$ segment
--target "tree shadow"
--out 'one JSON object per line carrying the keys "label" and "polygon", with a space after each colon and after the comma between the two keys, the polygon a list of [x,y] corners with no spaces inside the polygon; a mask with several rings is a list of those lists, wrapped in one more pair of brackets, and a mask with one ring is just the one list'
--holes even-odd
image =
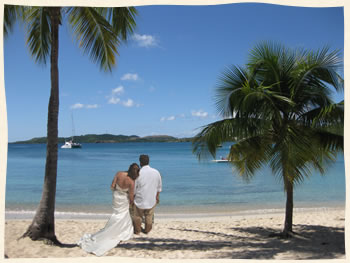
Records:
{"label": "tree shadow", "polygon": [[122,247],[127,249],[142,250],[144,249],[149,250],[157,251],[174,250],[172,251],[179,250],[197,250],[201,251],[206,250],[214,250],[219,249],[225,247],[231,247],[233,242],[227,241],[191,241],[183,239],[165,238],[153,238],[145,237],[143,238],[138,238],[135,242],[131,243],[123,243],[117,246]]}
{"label": "tree shadow", "polygon": [[[268,237],[272,233],[277,233],[277,229],[263,227],[229,228],[230,232],[234,231],[234,234],[228,234],[220,232],[207,231],[184,228],[169,228],[170,231],[179,231],[200,233],[206,236],[206,240],[190,240],[171,238],[159,238],[143,237],[135,239],[133,243],[123,243],[119,246],[127,249],[138,250],[143,249],[161,251],[189,250],[196,251],[214,251],[206,257],[209,258],[258,259],[272,259],[279,255],[288,253],[289,258],[296,254],[295,259],[329,259],[341,257],[345,255],[345,249],[344,228],[328,227],[313,225],[294,225],[294,229],[297,234],[293,237],[288,239],[274,238]],[[223,251],[216,251],[223,248]],[[220,240],[216,240],[219,236]]]}
{"label": "tree shadow", "polygon": [[65,244],[61,243],[59,246],[59,247],[64,248],[71,248],[78,247],[78,245],[76,244]]}
{"label": "tree shadow", "polygon": [[[63,243],[61,242],[57,239],[56,238],[52,240],[53,239],[39,238],[41,239],[33,240],[34,241],[41,241],[46,245],[52,246],[56,246],[62,248],[71,248],[78,247],[78,245],[76,244]],[[22,237],[17,240],[24,238]]]}

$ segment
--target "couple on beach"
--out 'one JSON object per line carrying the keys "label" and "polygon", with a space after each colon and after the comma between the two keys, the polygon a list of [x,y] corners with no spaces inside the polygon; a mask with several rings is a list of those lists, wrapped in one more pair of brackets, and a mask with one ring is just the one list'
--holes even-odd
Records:
{"label": "couple on beach", "polygon": [[[162,182],[160,174],[157,170],[149,166],[149,155],[140,155],[139,159],[141,168],[135,163],[131,164],[127,172],[122,171],[117,173],[112,181],[111,188],[113,192],[113,213],[104,228],[94,234],[84,234],[77,244],[85,251],[100,256],[104,255],[106,252],[115,247],[122,241],[132,238],[133,234],[139,234],[143,232],[146,234],[150,232],[152,228],[153,218],[155,206],[159,203],[159,195],[162,190]],[[144,218],[145,225],[144,229],[140,228]]]}

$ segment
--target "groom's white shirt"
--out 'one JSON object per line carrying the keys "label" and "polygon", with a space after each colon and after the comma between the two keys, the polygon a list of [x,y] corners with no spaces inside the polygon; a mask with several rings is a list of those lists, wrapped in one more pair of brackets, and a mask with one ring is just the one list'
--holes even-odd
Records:
{"label": "groom's white shirt", "polygon": [[158,170],[152,168],[148,165],[142,167],[139,173],[139,177],[135,181],[135,189],[134,193],[135,195],[134,202],[137,207],[141,209],[150,209],[156,205],[156,198],[157,192],[162,192],[162,182],[160,174]]}

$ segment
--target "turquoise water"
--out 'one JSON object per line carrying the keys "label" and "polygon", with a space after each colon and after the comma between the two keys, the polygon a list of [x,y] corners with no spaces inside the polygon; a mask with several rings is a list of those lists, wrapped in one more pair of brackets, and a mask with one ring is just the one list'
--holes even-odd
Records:
{"label": "turquoise water", "polygon": [[[108,144],[89,144],[85,143],[82,149],[59,149],[58,173],[56,202],[58,210],[63,211],[86,212],[103,212],[110,211],[111,201],[111,193],[109,186],[116,172],[120,170],[126,170],[131,163],[138,162],[139,154],[148,154],[150,158],[150,165],[160,171],[163,181],[163,190],[161,197],[160,209],[169,209],[213,206],[218,207],[230,206],[241,209],[264,208],[283,208],[285,203],[285,197],[282,184],[271,172],[268,168],[261,169],[252,180],[248,183],[233,172],[231,166],[227,163],[216,163],[209,161],[198,162],[196,156],[192,154],[191,143],[130,143]],[[46,148],[44,144],[25,145],[19,144],[9,144],[6,186],[6,211],[33,211],[40,200],[44,175]],[[345,176],[343,155],[340,155],[335,163],[327,169],[326,175],[322,176],[315,171],[312,177],[305,179],[302,185],[296,186],[294,198],[295,207],[345,205]],[[228,144],[220,148],[217,157],[224,156],[230,151]]]}

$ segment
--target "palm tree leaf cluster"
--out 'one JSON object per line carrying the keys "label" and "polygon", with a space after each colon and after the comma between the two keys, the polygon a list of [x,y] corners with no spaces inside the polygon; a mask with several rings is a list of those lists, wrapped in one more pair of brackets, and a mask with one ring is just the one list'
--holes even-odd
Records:
{"label": "palm tree leaf cluster", "polygon": [[[126,40],[136,27],[136,20],[137,10],[133,7],[107,8],[83,7],[59,7],[59,23],[61,24],[62,20],[66,19],[69,28],[79,47],[83,50],[84,54],[88,54],[93,62],[99,64],[100,68],[105,71],[111,71],[116,62],[116,56],[118,56],[118,48],[121,43]],[[14,23],[18,20],[24,23],[27,33],[27,44],[30,52],[36,62],[46,64],[49,57],[51,45],[50,32],[51,34],[51,13],[52,7],[29,7],[10,5],[5,5],[4,14],[4,35],[6,36],[12,31]]]}
{"label": "palm tree leaf cluster", "polygon": [[115,54],[118,55],[117,48],[119,46],[120,42],[118,35],[113,29],[113,28],[108,22],[98,11],[93,8],[88,8],[75,7],[68,10],[68,17],[69,22],[72,26],[73,31],[79,47],[83,49],[85,53],[88,53],[94,63],[99,62],[102,69],[107,70],[111,70],[111,68],[115,63]]}
{"label": "palm tree leaf cluster", "polygon": [[[316,51],[301,49],[290,49],[278,43],[268,42],[262,42],[254,47],[249,55],[248,62],[245,66],[229,66],[220,77],[214,98],[217,110],[223,119],[205,126],[195,137],[193,144],[193,151],[199,159],[211,155],[215,157],[217,146],[225,142],[232,142],[228,158],[235,171],[245,179],[249,181],[257,170],[264,166],[269,165],[273,173],[280,178],[288,195],[288,191],[292,191],[295,184],[302,183],[305,177],[311,176],[312,172],[317,169],[323,175],[327,166],[334,161],[338,152],[343,150],[344,101],[334,102],[331,95],[335,92],[342,91],[344,86],[343,80],[338,72],[342,69],[342,61],[339,51],[330,51],[329,46]],[[291,232],[291,222],[289,222],[287,231]]]}

